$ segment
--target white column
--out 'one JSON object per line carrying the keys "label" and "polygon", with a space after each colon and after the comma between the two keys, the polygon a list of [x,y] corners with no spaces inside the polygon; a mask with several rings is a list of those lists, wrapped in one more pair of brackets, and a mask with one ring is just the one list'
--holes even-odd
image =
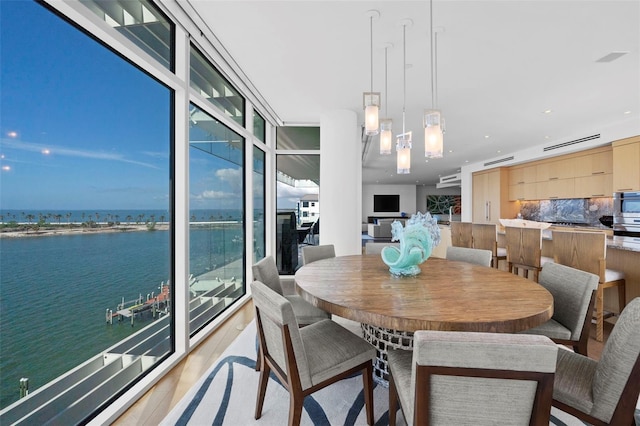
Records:
{"label": "white column", "polygon": [[362,253],[361,232],[362,188],[362,145],[358,123],[357,114],[350,110],[336,110],[322,115],[320,121],[320,192],[319,196],[320,212],[320,244],[334,244],[337,256]]}

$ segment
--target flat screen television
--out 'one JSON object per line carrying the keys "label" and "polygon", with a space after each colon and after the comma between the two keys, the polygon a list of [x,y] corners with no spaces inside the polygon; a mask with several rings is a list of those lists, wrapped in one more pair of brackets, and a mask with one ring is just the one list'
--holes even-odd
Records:
{"label": "flat screen television", "polygon": [[374,195],[374,212],[399,212],[400,208],[399,195]]}

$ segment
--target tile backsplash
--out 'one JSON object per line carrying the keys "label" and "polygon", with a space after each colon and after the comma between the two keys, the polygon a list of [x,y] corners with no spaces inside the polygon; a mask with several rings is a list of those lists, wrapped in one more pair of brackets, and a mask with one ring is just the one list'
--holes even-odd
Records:
{"label": "tile backsplash", "polygon": [[613,215],[613,201],[611,197],[605,197],[603,198],[575,199],[559,199],[521,202],[520,212],[524,219],[547,222],[564,222],[577,223],[600,226],[599,217],[607,215]]}

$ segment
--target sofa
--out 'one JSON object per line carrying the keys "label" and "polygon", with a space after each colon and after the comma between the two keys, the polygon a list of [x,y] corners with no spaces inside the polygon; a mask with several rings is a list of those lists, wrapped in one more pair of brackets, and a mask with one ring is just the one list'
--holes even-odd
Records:
{"label": "sofa", "polygon": [[375,223],[369,223],[367,232],[368,236],[374,238],[387,239],[391,239],[392,236],[391,231],[391,223],[397,220],[404,224],[404,219],[377,219]]}

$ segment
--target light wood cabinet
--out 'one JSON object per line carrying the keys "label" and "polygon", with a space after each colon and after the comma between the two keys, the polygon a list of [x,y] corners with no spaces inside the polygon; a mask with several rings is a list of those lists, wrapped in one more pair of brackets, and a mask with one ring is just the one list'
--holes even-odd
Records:
{"label": "light wood cabinet", "polygon": [[554,179],[543,182],[537,182],[537,199],[544,199],[575,198],[575,181],[574,177],[569,179]]}
{"label": "light wood cabinet", "polygon": [[613,166],[614,170],[613,179],[613,191],[617,192],[630,191],[640,191],[640,136],[619,141],[613,143]]}
{"label": "light wood cabinet", "polygon": [[613,173],[613,152],[611,149],[604,151],[577,157],[575,165],[575,176],[580,177],[596,175],[609,174]]}
{"label": "light wood cabinet", "polygon": [[536,166],[526,166],[524,167],[514,167],[509,170],[509,185],[515,185],[536,182]]}
{"label": "light wood cabinet", "polygon": [[536,181],[541,182],[552,180],[555,180],[573,178],[575,175],[575,171],[576,159],[574,158],[565,159],[545,162],[537,165],[536,168]]}
{"label": "light wood cabinet", "polygon": [[607,197],[611,197],[613,194],[613,174],[609,173],[607,174],[595,174],[590,176],[576,177],[575,180],[575,197],[578,198]]}
{"label": "light wood cabinet", "polygon": [[498,168],[485,171],[473,173],[473,185],[472,194],[473,203],[472,214],[474,223],[499,223],[499,218],[511,218],[515,216],[516,211],[516,207],[514,203],[508,201],[509,189],[509,175],[507,168]]}
{"label": "light wood cabinet", "polygon": [[537,200],[537,182],[532,182],[530,183],[522,183],[514,185],[509,185],[509,201],[518,201]]}

